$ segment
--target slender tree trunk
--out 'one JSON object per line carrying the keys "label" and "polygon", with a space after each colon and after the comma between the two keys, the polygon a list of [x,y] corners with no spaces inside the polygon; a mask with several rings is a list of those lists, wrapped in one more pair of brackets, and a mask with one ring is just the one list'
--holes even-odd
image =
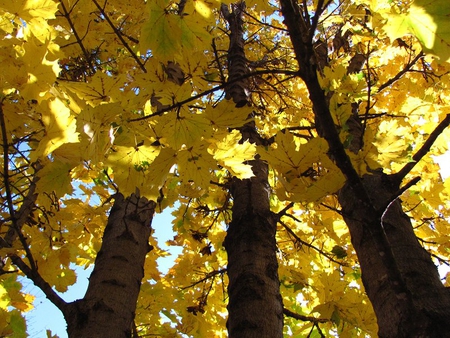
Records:
{"label": "slender tree trunk", "polygon": [[328,101],[318,82],[316,65],[312,62],[314,55],[311,27],[316,27],[305,20],[300,13],[298,3],[290,0],[281,0],[282,10],[300,69],[299,74],[308,88],[318,126],[322,135],[328,142],[330,155],[347,179],[347,183],[340,193],[339,198],[344,218],[349,228],[354,248],[359,258],[364,286],[377,316],[380,337],[450,337],[450,293],[441,283],[438,272],[429,255],[420,245],[414,233],[410,220],[402,209],[400,200],[396,199],[400,190],[398,178],[377,172],[360,178],[353,167],[350,159],[346,153],[330,113]]}
{"label": "slender tree trunk", "polygon": [[[250,338],[275,338],[282,337],[283,327],[283,311],[278,274],[278,264],[276,254],[276,223],[270,211],[270,189],[268,181],[268,166],[262,160],[256,159],[251,162],[254,175],[251,179],[240,180],[233,177],[230,190],[233,198],[232,218],[224,244],[228,255],[228,268],[229,284],[228,288],[229,300],[228,308],[229,316],[227,323],[229,337]],[[222,14],[228,22],[231,31],[228,59],[229,82],[233,82],[227,88],[227,98],[232,98],[238,107],[249,104],[247,96],[248,88],[247,80],[239,80],[247,71],[244,49],[242,14],[244,7],[244,2],[240,2],[232,6],[231,14],[226,6],[222,5]],[[257,144],[260,139],[253,123],[248,123],[240,129],[244,139]]]}
{"label": "slender tree trunk", "polygon": [[144,274],[143,267],[146,254],[152,249],[148,242],[151,231],[151,223],[155,208],[155,203],[144,198],[133,194],[125,199],[122,194],[116,194],[115,199],[103,237],[102,247],[96,258],[94,269],[91,276],[87,292],[84,298],[67,305],[63,312],[68,325],[68,335],[75,338],[86,337],[94,338],[98,337],[113,338],[120,338],[131,337],[131,329],[142,278]]}

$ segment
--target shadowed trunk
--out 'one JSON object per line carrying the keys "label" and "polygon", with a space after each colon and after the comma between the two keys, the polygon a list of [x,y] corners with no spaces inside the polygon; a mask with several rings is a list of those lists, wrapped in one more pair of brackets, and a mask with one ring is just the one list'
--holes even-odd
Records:
{"label": "shadowed trunk", "polygon": [[[320,135],[325,138],[329,146],[329,154],[346,178],[347,182],[339,195],[343,215],[351,234],[352,242],[360,263],[364,286],[377,316],[380,337],[450,337],[450,293],[441,283],[437,269],[428,253],[420,245],[414,233],[410,220],[402,210],[401,202],[398,198],[400,189],[400,177],[388,176],[378,172],[360,178],[344,148],[331,115],[328,101],[318,81],[317,66],[314,62],[313,40],[315,27],[300,14],[298,2],[289,0],[281,0],[282,11],[299,66],[299,76],[304,80],[310,95],[317,124],[320,129]],[[318,19],[324,8],[318,8],[314,17]],[[362,142],[351,145],[355,147],[361,146]],[[359,151],[353,148],[353,152]]]}
{"label": "shadowed trunk", "polygon": [[96,258],[95,267],[90,278],[89,286],[84,298],[67,305],[63,312],[68,325],[68,337],[97,337],[120,338],[131,337],[131,329],[142,278],[144,274],[143,267],[146,254],[152,249],[148,242],[151,231],[151,223],[156,203],[133,194],[125,199],[122,194],[116,194],[115,199],[103,237],[102,247]]}
{"label": "shadowed trunk", "polygon": [[[367,293],[377,316],[380,337],[450,337],[450,292],[442,284],[437,270],[431,259],[430,255],[419,243],[414,233],[410,219],[403,211],[399,198],[390,204],[392,198],[398,189],[391,181],[389,176],[381,174],[365,175],[363,182],[372,199],[373,204],[377,209],[388,207],[381,218],[370,218],[365,207],[348,186],[341,190],[339,197],[344,218],[350,230],[353,246],[358,256],[362,272],[362,279]],[[390,273],[383,262],[379,247],[368,228],[373,227],[370,223],[381,223],[404,285],[405,291],[389,277]]]}
{"label": "shadowed trunk", "polygon": [[[265,337],[270,338],[282,337],[283,327],[283,314],[282,301],[279,289],[278,266],[276,254],[276,222],[270,211],[270,189],[268,181],[268,165],[257,158],[250,162],[255,176],[250,179],[240,180],[236,178],[232,179],[230,191],[233,198],[232,218],[224,244],[228,255],[228,266],[227,270],[229,278],[228,292],[229,296],[227,329],[230,337],[249,338]],[[244,47],[242,13],[244,9],[244,2],[240,2],[232,6],[231,13],[224,4],[221,9],[223,16],[229,22],[230,36],[230,44],[228,52],[228,68],[229,76],[228,81],[233,83],[226,87],[227,98],[232,99],[239,108],[248,104],[248,80],[238,79],[247,73],[247,68]],[[249,122],[240,129],[243,136],[242,141],[248,140],[253,143],[258,143],[260,139],[253,122]]]}

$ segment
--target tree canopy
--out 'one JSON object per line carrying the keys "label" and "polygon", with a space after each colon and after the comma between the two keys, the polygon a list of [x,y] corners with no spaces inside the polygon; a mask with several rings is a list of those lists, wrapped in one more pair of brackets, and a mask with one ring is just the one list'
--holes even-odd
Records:
{"label": "tree canopy", "polygon": [[[447,0],[381,1],[317,0],[313,1],[213,0],[15,0],[0,0],[0,81],[1,171],[0,268],[0,337],[27,337],[23,313],[32,309],[33,297],[25,292],[17,276],[28,276],[67,317],[76,310],[66,308],[56,291],[63,292],[76,281],[75,267],[87,267],[118,254],[101,244],[120,237],[136,243],[142,252],[142,260],[131,258],[143,280],[137,289],[130,334],[134,337],[227,337],[230,255],[235,235],[226,232],[237,222],[240,181],[256,185],[266,167],[268,200],[277,262],[276,272],[284,315],[283,335],[297,337],[352,337],[377,336],[382,317],[372,298],[369,283],[360,276],[377,267],[366,265],[359,250],[366,235],[375,239],[389,280],[403,282],[415,305],[415,292],[395,245],[397,239],[383,223],[395,218],[389,213],[393,204],[410,220],[415,238],[436,266],[450,266],[449,240],[450,179],[443,180],[435,157],[448,151],[450,111],[450,4]],[[167,243],[183,250],[167,273],[160,273],[156,260],[168,254],[150,233],[152,216],[173,207],[173,224],[152,224],[151,227],[173,227],[176,236]],[[369,235],[352,231],[354,216],[345,211],[373,203],[379,225],[367,226]],[[126,230],[104,230],[120,213]],[[144,231],[134,229],[143,222],[149,227]],[[386,183],[385,196],[376,188]],[[117,245],[125,257],[128,248]],[[259,199],[253,192],[245,199]],[[441,282],[447,287],[450,275]],[[109,284],[119,283],[111,276]]]}

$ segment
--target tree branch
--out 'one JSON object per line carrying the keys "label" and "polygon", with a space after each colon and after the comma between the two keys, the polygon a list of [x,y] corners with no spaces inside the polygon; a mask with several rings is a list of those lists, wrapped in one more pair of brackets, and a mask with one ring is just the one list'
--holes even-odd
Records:
{"label": "tree branch", "polygon": [[[91,74],[95,73],[95,69],[91,61],[91,57],[90,55],[84,46],[82,40],[78,34],[77,30],[75,28],[74,24],[70,18],[70,14],[73,8],[69,11],[67,9],[63,1],[59,0],[60,4],[63,11],[62,16],[64,16],[68,22],[70,27],[71,28],[76,40],[78,45],[79,45],[86,60],[92,73]],[[78,2],[78,1],[74,4],[75,7]]]}
{"label": "tree branch", "polygon": [[29,279],[33,281],[36,286],[43,291],[47,298],[65,315],[66,315],[68,309],[68,305],[53,289],[41,276],[36,270],[29,267],[23,261],[19,256],[15,255],[10,255],[11,260]]}
{"label": "tree branch", "polygon": [[218,90],[224,89],[231,84],[235,83],[247,78],[258,75],[271,74],[298,75],[298,71],[294,71],[277,69],[275,70],[260,70],[242,75],[242,76],[226,83],[217,86],[181,101],[159,110],[155,113],[144,116],[138,118],[130,119],[129,122],[136,122],[144,120],[151,118],[155,116],[159,116],[166,112],[176,109],[180,108],[184,105],[190,102],[194,101],[207,95],[213,93]]}
{"label": "tree branch", "polygon": [[[124,39],[122,33],[116,28],[111,20],[103,8],[98,4],[97,0],[92,0],[93,2],[99,10],[115,33],[123,45],[125,47],[144,73],[147,73],[146,69],[143,63],[142,62]],[[105,0],[105,4],[106,6],[106,2]]]}
{"label": "tree branch", "polygon": [[295,6],[293,1],[288,0],[280,0],[281,4],[284,21],[289,30],[291,40],[299,67],[299,75],[305,83],[308,89],[318,127],[322,131],[320,136],[324,137],[328,144],[329,148],[329,153],[333,158],[336,164],[346,178],[348,183],[352,188],[362,203],[366,204],[370,211],[375,212],[368,195],[357,172],[354,167],[341,141],[330,111],[325,94],[321,87],[318,79],[316,66],[311,62],[311,58],[314,54],[312,41],[303,41],[302,37],[308,36],[308,31],[305,27],[305,23],[301,17],[298,6]]}
{"label": "tree branch", "polygon": [[392,78],[385,82],[384,84],[380,85],[378,89],[378,93],[380,92],[391,85],[397,81],[405,74],[409,71],[411,70],[412,66],[414,66],[419,59],[424,56],[424,52],[420,52],[415,58],[405,65],[405,67],[398,73]]}
{"label": "tree branch", "polygon": [[412,156],[412,161],[407,163],[398,173],[392,175],[392,178],[397,185],[400,185],[401,182],[405,177],[415,166],[429,151],[436,140],[445,129],[449,126],[450,122],[450,114],[447,114],[446,116],[431,133],[426,141],[418,151]]}
{"label": "tree branch", "polygon": [[317,318],[310,316],[301,315],[293,312],[286,308],[283,308],[283,314],[286,316],[303,321],[307,321],[315,323],[324,323],[332,321],[330,319],[318,318]]}
{"label": "tree branch", "polygon": [[342,266],[348,266],[346,263],[340,262],[336,260],[329,254],[309,243],[304,241],[298,237],[292,229],[279,219],[278,221],[293,238],[294,236],[295,241],[312,249],[316,251],[320,254],[327,258],[329,260],[333,262]]}
{"label": "tree branch", "polygon": [[187,286],[183,287],[181,287],[181,290],[184,290],[195,286],[207,280],[216,276],[217,275],[226,273],[227,269],[225,268],[223,269],[217,270],[207,273],[205,277]]}

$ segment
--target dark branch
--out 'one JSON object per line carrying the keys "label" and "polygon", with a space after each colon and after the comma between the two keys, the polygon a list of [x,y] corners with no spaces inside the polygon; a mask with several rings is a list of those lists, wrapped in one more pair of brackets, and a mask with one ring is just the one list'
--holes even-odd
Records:
{"label": "dark branch", "polygon": [[429,151],[436,140],[441,134],[450,124],[450,114],[447,114],[446,116],[433,131],[429,136],[425,143],[422,146],[414,155],[411,162],[408,162],[398,173],[391,175],[397,185],[399,185],[404,178],[415,166]]}
{"label": "dark branch", "polygon": [[193,96],[169,106],[159,110],[152,114],[137,118],[128,120],[131,122],[135,122],[145,120],[153,117],[162,115],[164,113],[172,110],[181,108],[183,105],[201,98],[216,91],[223,89],[231,84],[256,75],[273,74],[295,75],[299,72],[295,71],[277,69],[275,70],[260,70],[246,74],[240,77],[226,83],[217,86]]}
{"label": "dark branch", "polygon": [[123,35],[115,26],[103,8],[98,4],[97,0],[92,0],[93,2],[99,10],[115,33],[123,45],[128,51],[133,58],[137,63],[143,72],[145,73],[147,72],[145,66],[136,54],[131,48],[128,44],[123,37]]}
{"label": "dark branch", "polygon": [[416,64],[418,60],[424,56],[424,52],[420,52],[415,58],[405,65],[405,67],[398,73],[392,78],[387,81],[383,84],[379,86],[378,91],[379,92],[380,92],[384,89],[390,86],[397,81],[405,74],[409,71],[410,71],[412,67]]}
{"label": "dark branch", "polygon": [[313,245],[299,238],[292,229],[283,222],[281,220],[277,220],[295,240],[295,242],[299,243],[308,247],[316,251],[320,254],[327,258],[329,260],[333,262],[342,266],[348,266],[346,263],[340,262],[336,260],[329,254],[320,249]]}
{"label": "dark branch", "polygon": [[53,289],[40,275],[36,270],[32,269],[26,265],[21,258],[16,255],[11,255],[10,257],[13,263],[31,280],[32,280],[35,285],[41,289],[49,300],[57,307],[59,308],[64,315],[67,313],[67,304]]}
{"label": "dark branch", "polygon": [[74,35],[78,45],[79,45],[86,60],[88,62],[89,68],[91,71],[91,76],[94,72],[95,74],[95,69],[92,63],[91,56],[89,52],[86,49],[74,25],[70,16],[71,13],[74,7],[77,5],[78,1],[76,2],[72,8],[68,11],[63,1],[59,0],[60,4],[63,11],[62,15],[65,17]]}
{"label": "dark branch", "polygon": [[285,308],[283,308],[283,314],[286,316],[303,321],[307,321],[315,323],[324,323],[332,321],[330,319],[318,318],[313,317],[309,316],[301,315],[293,312]]}
{"label": "dark branch", "polygon": [[190,285],[183,287],[181,287],[181,290],[184,290],[195,286],[209,279],[214,278],[216,277],[214,276],[220,275],[226,273],[227,269],[225,267],[224,269],[216,270],[213,271],[206,274],[206,276],[195,282]]}

